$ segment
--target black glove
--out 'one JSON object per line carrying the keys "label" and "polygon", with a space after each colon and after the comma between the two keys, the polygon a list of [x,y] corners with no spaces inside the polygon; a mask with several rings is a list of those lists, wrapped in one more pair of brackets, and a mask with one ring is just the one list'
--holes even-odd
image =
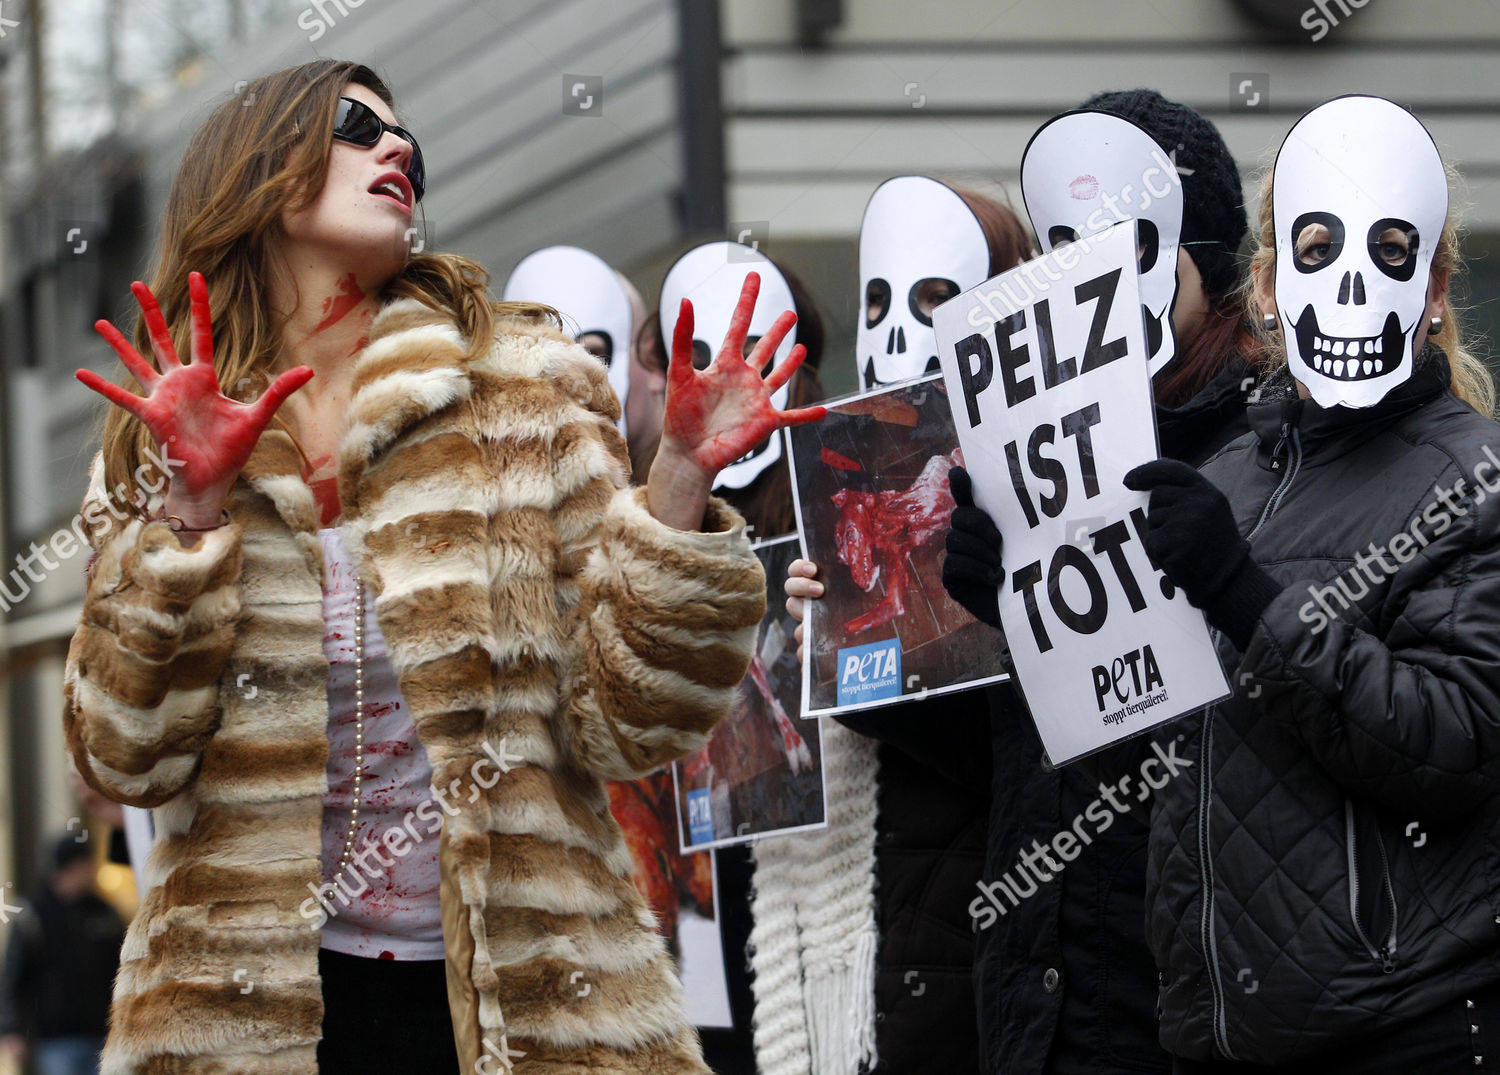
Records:
{"label": "black glove", "polygon": [[990,516],[974,504],[971,478],[963,467],[953,467],[949,473],[950,486],[956,504],[945,541],[946,554],[942,569],[942,581],[949,594],[978,620],[995,628],[1000,629],[998,588],[1006,576],[1001,563],[1001,535]]}
{"label": "black glove", "polygon": [[1124,476],[1124,485],[1134,491],[1149,491],[1147,551],[1151,559],[1186,595],[1191,604],[1203,610],[1210,624],[1223,632],[1243,652],[1260,616],[1281,589],[1272,578],[1250,560],[1250,545],[1239,533],[1228,498],[1193,467],[1180,460],[1160,459],[1138,466]]}

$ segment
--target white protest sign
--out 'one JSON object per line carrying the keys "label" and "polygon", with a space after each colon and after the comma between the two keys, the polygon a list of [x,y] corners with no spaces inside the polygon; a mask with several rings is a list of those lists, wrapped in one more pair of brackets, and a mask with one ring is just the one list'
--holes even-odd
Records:
{"label": "white protest sign", "polygon": [[1051,761],[1060,765],[1220,699],[1230,693],[1204,619],[1150,562],[1144,546],[1147,495],[1123,487],[1124,473],[1158,456],[1139,289],[1134,223],[1127,222],[1011,270],[938,307],[934,314],[942,370],[977,504],[993,517],[1004,538],[1000,612],[1018,680]]}

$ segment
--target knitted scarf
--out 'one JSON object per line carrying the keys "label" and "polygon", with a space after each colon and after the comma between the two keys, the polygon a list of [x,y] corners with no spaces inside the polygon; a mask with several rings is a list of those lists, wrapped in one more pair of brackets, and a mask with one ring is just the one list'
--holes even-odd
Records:
{"label": "knitted scarf", "polygon": [[823,830],[759,841],[754,847],[753,927],[750,939],[755,994],[754,1041],[761,1075],[854,1075],[876,1063],[874,992],[877,938],[875,914],[875,868],[877,743],[821,717],[828,824]]}

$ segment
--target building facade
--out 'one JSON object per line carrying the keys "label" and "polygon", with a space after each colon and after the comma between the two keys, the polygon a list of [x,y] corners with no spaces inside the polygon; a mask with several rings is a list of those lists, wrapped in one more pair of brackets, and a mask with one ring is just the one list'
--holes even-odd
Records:
{"label": "building facade", "polygon": [[211,0],[138,4],[129,0],[2,0],[0,7],[0,471],[3,541],[0,634],[0,881],[23,887],[38,871],[46,838],[72,825],[79,810],[66,784],[60,718],[62,661],[81,597],[85,553],[62,554],[96,439],[101,403],[70,376],[83,365],[116,377],[120,367],[90,327],[96,317],[131,318],[129,280],[147,275],[154,229],[172,176],[196,122],[258,74],[320,55],[356,59],[378,68],[395,90],[402,122],[421,138],[432,186],[412,240],[477,258],[498,281],[531,248],[564,241],[592,249],[634,278],[650,302],[670,261],[692,241],[726,237],[756,243],[797,270],[823,304],[830,331],[822,378],[833,392],[853,387],[852,337],[858,309],[854,246],[864,201],[883,178],[916,171],[1018,199],[1016,177],[1022,148],[1039,123],[1101,89],[1149,86],[1196,107],[1220,126],[1250,185],[1298,114],[1338,92],[1377,92],[1415,108],[1467,179],[1471,303],[1486,333],[1500,320],[1482,304],[1500,295],[1500,273],[1481,257],[1500,242],[1500,8],[1486,0],[1446,0],[1442,5],[1364,0],[1148,0],[956,0],[924,5],[875,0]]}

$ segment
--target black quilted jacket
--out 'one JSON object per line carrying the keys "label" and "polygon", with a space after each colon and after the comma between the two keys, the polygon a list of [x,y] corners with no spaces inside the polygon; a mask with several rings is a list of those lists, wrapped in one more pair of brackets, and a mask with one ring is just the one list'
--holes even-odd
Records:
{"label": "black quilted jacket", "polygon": [[1500,827],[1500,429],[1448,392],[1448,363],[1440,353],[1375,408],[1355,411],[1290,400],[1250,408],[1251,433],[1231,443],[1201,469],[1228,496],[1257,562],[1285,587],[1264,613],[1243,656],[1220,642],[1236,691],[1231,699],[1164,732],[1192,764],[1156,793],[1148,855],[1147,929],[1161,977],[1161,1041],[1173,1054],[1198,1060],[1218,1057],[1274,1065],[1352,1040],[1368,1041],[1484,983],[1500,982]]}

